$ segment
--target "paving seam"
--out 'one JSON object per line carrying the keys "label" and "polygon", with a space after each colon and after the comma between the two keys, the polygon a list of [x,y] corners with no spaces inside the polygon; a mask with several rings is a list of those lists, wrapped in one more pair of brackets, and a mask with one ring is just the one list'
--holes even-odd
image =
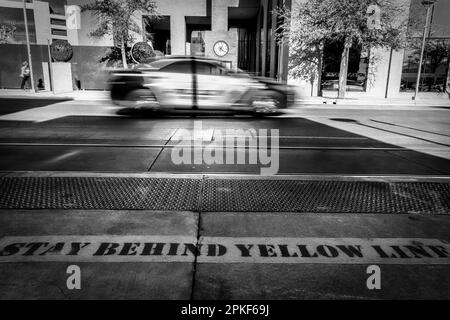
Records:
{"label": "paving seam", "polygon": [[[193,211],[198,213],[197,214],[197,224],[196,245],[196,249],[198,253],[200,249],[200,247],[199,249],[201,234],[202,220],[202,210],[201,212],[203,197],[202,198],[203,192],[203,190],[206,177],[204,175],[201,182],[201,184],[200,189],[197,200],[197,211]],[[195,288],[198,260],[198,255],[195,255],[193,263],[193,271],[191,289],[190,300],[194,300]]]}
{"label": "paving seam", "polygon": [[156,162],[159,157],[162,153],[165,148],[166,145],[170,142],[172,138],[179,130],[178,128],[174,130],[174,131],[167,141],[166,141],[164,145],[158,153],[154,160],[152,162],[147,171],[148,172],[150,172],[152,168]]}

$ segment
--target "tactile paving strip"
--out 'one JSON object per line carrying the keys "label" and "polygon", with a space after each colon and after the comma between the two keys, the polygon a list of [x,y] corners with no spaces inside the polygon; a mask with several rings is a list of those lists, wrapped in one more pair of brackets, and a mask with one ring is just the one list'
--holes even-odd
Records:
{"label": "tactile paving strip", "polygon": [[115,210],[135,209],[181,211],[233,212],[317,212],[346,213],[417,213],[450,214],[450,183],[432,182],[405,182],[298,180],[218,179],[161,178],[89,177],[2,177],[0,181],[0,209],[99,209]]}

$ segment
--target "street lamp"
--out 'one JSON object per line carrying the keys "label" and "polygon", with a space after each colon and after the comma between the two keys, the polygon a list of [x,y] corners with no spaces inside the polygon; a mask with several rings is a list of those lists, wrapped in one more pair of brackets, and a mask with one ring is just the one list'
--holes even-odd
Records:
{"label": "street lamp", "polygon": [[431,21],[431,16],[432,10],[435,4],[438,0],[424,0],[420,3],[427,8],[426,16],[426,20],[423,35],[422,44],[418,70],[414,95],[413,100],[416,100],[417,98],[418,93],[422,67],[424,51],[426,42],[427,35],[429,34],[429,30]]}
{"label": "street lamp", "polygon": [[24,22],[26,38],[27,49],[30,72],[30,74],[31,88],[34,93],[35,90],[34,83],[33,70],[32,66],[31,53],[29,36],[28,25],[26,9],[26,0],[23,0],[23,8]]}

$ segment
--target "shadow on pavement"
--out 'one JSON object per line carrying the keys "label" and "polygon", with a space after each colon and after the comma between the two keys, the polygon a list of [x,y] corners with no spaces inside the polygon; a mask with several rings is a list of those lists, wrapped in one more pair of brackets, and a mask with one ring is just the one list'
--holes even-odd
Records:
{"label": "shadow on pavement", "polygon": [[4,115],[8,114],[22,111],[30,109],[42,107],[53,104],[62,102],[67,101],[74,100],[67,98],[34,98],[36,97],[30,98],[6,98],[0,97],[0,115]]}
{"label": "shadow on pavement", "polygon": [[[220,117],[241,116],[245,116],[257,118],[264,117],[263,115],[259,115],[255,116],[252,112],[246,111],[213,110],[199,109],[182,109],[162,111],[156,111],[149,109],[123,108],[118,110],[116,114],[131,117],[145,118],[146,117],[155,118],[178,117],[196,117],[200,116],[207,117]],[[282,115],[285,113],[280,110],[279,112],[275,112],[266,116],[277,116]]]}

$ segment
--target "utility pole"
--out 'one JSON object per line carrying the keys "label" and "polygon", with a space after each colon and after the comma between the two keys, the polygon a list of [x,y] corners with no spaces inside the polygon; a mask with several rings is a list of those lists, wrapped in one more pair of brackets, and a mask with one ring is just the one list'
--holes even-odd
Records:
{"label": "utility pole", "polygon": [[54,81],[53,70],[51,53],[50,46],[50,39],[47,39],[47,48],[48,58],[49,62],[48,62],[50,83],[50,88],[53,93],[55,93],[54,85]]}
{"label": "utility pole", "polygon": [[30,43],[29,36],[28,25],[26,9],[26,0],[23,0],[23,10],[24,20],[26,39],[27,48],[28,58],[28,62],[30,70],[30,74],[31,88],[34,93],[35,91],[34,80],[32,64],[31,55]]}
{"label": "utility pole", "polygon": [[422,68],[424,52],[426,43],[426,39],[429,33],[430,26],[431,22],[431,16],[434,5],[437,1],[438,0],[423,0],[422,5],[426,6],[427,10],[426,15],[426,20],[423,35],[421,50],[417,76],[414,97],[412,99],[416,101],[419,89],[420,80]]}

